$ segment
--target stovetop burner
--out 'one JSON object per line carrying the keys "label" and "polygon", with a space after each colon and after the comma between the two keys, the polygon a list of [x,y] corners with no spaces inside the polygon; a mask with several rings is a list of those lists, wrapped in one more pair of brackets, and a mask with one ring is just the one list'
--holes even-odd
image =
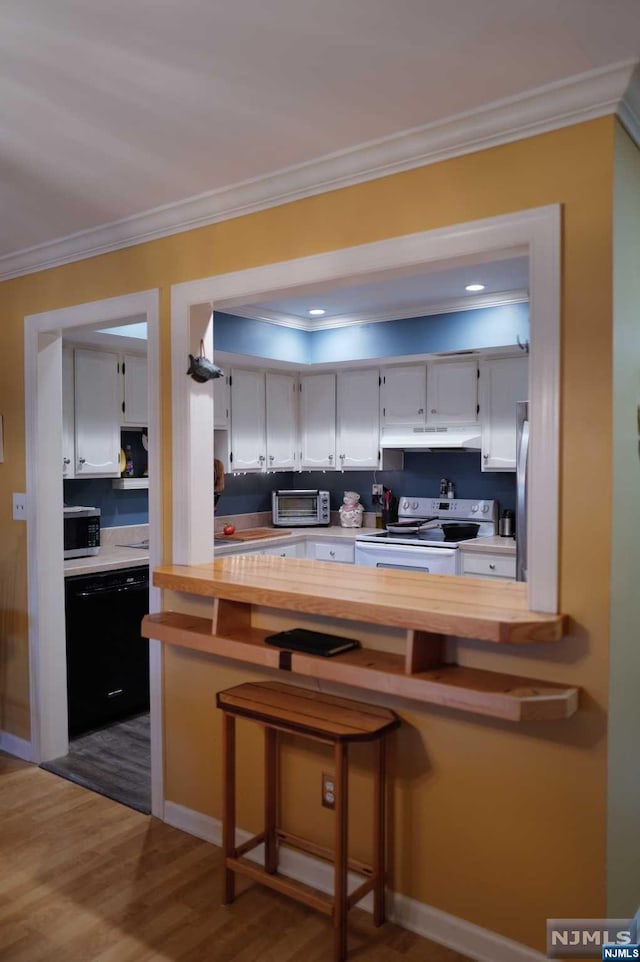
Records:
{"label": "stovetop burner", "polygon": [[493,501],[462,499],[432,499],[404,496],[399,499],[399,521],[389,524],[385,531],[368,531],[364,528],[356,540],[392,545],[408,545],[430,547],[455,547],[460,542],[497,534],[497,503]]}

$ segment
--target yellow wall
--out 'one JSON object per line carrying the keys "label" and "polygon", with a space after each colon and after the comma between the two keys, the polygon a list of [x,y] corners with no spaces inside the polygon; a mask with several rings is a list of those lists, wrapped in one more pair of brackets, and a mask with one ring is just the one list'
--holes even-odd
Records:
{"label": "yellow wall", "polygon": [[[169,443],[169,286],[175,282],[552,203],[563,204],[561,464],[561,607],[572,617],[570,637],[554,651],[503,654],[469,644],[462,654],[470,662],[583,685],[587,692],[583,711],[563,724],[514,726],[409,703],[396,703],[405,723],[393,752],[395,849],[391,877],[395,890],[541,949],[546,916],[601,916],[605,907],[606,756],[605,732],[608,678],[611,432],[613,118],[607,118],[320,196],[0,285],[0,408],[6,419],[6,463],[0,466],[1,598],[8,607],[13,636],[3,663],[2,727],[27,738],[25,709],[28,689],[24,613],[24,529],[10,521],[10,491],[24,489],[22,318],[26,314],[152,287],[161,287],[163,438]],[[165,705],[167,798],[217,817],[220,813],[215,690],[257,675],[192,653],[166,652]],[[312,754],[290,747],[283,763],[285,785],[298,804],[286,805],[292,829],[306,832],[316,821],[324,835],[330,822],[318,803],[319,789]],[[260,804],[254,786],[257,744],[250,734],[242,738],[252,764],[243,778],[239,822],[245,828],[256,828]],[[356,852],[365,854],[367,821],[359,817],[354,827]],[[353,796],[358,807],[367,780],[359,773]],[[166,444],[164,470],[167,478],[171,445]],[[169,520],[168,491],[164,519]]]}

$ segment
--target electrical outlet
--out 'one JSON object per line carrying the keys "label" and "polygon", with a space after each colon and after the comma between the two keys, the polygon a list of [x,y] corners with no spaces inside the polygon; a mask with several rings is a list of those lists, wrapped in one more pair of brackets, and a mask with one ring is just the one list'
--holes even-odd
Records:
{"label": "electrical outlet", "polygon": [[322,772],[322,787],[321,802],[322,806],[331,809],[335,809],[335,784],[333,774]]}
{"label": "electrical outlet", "polygon": [[22,521],[26,521],[26,495],[23,493],[13,493],[13,520]]}
{"label": "electrical outlet", "polygon": [[381,497],[383,494],[383,484],[372,484],[372,497]]}

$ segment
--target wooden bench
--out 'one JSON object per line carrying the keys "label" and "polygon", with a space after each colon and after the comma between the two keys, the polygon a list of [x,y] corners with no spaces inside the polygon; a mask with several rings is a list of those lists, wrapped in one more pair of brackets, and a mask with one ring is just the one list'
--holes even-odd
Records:
{"label": "wooden bench", "polygon": [[[223,801],[224,904],[233,902],[235,895],[235,873],[239,873],[319,910],[332,918],[334,930],[334,962],[341,962],[346,956],[347,912],[369,892],[373,892],[375,925],[384,923],[385,849],[385,736],[401,723],[391,710],[276,682],[244,684],[218,693],[216,701],[223,714]],[[333,745],[335,772],[334,780],[335,814],[333,850],[326,849],[308,840],[293,836],[278,827],[278,783],[277,774],[278,732],[286,732]],[[264,727],[264,830],[237,847],[235,840],[235,717],[248,719]],[[351,742],[374,742],[373,801],[373,857],[371,866],[348,859],[348,749]],[[334,866],[334,893],[330,896],[278,873],[278,859],[280,842],[332,862]],[[346,890],[348,868],[366,877],[351,893]],[[244,856],[263,842],[264,846],[264,868]]]}

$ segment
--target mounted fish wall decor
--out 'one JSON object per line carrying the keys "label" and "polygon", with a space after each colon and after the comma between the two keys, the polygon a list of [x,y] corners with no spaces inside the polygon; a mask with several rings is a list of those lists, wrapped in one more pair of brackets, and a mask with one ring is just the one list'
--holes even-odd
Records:
{"label": "mounted fish wall decor", "polygon": [[204,342],[200,341],[200,353],[198,357],[189,354],[189,367],[186,373],[192,377],[192,379],[199,383],[204,383],[211,379],[218,378],[224,376],[224,371],[207,359],[204,353]]}

